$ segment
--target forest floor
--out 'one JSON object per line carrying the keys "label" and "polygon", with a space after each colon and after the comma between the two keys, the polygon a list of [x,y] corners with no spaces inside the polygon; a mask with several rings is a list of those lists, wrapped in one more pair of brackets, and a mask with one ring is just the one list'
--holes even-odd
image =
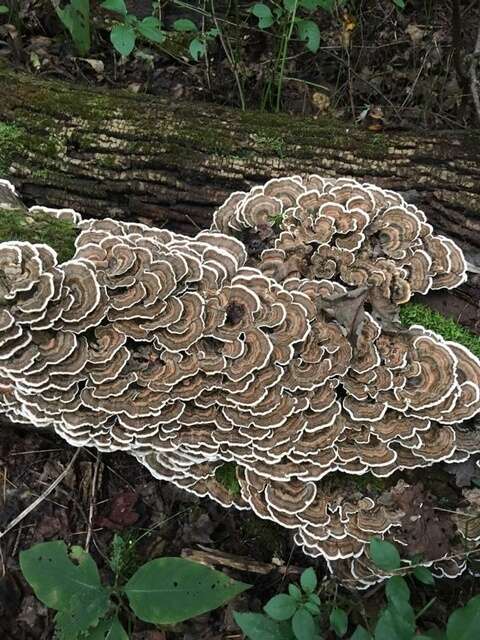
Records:
{"label": "forest floor", "polygon": [[[251,10],[254,3],[245,0],[189,1],[171,0],[125,0],[128,13],[141,19],[152,16],[161,18],[164,41],[157,45],[138,37],[132,54],[124,58],[114,50],[109,35],[112,25],[123,19],[100,6],[101,2],[91,1],[91,34],[89,50],[79,55],[50,3],[42,0],[4,0],[12,11],[0,15],[0,58],[7,58],[13,65],[36,73],[108,88],[125,88],[135,93],[148,93],[175,100],[199,100],[252,109],[267,108],[313,116],[327,113],[341,119],[372,124],[367,115],[369,108],[375,125],[396,129],[456,129],[471,126],[476,118],[471,94],[470,75],[480,19],[480,6],[476,0],[447,0],[440,2],[429,0],[364,0],[360,3],[341,0],[318,0],[316,11],[299,10],[298,17],[316,23],[319,39],[315,53],[308,49],[298,30],[294,30],[285,50],[283,36],[287,17],[284,13],[267,28],[261,28]],[[205,43],[206,53],[194,61],[189,50],[193,39]],[[279,69],[284,62],[281,97],[277,93]],[[331,11],[320,8],[332,5]]]}
{"label": "forest floor", "polygon": [[[325,602],[336,600],[351,612],[351,622],[366,624],[361,615],[376,615],[384,603],[384,591],[376,586],[362,592],[341,587],[329,575],[324,562],[305,557],[296,547],[289,531],[246,512],[223,508],[209,499],[199,499],[154,478],[132,458],[125,454],[99,454],[88,449],[76,450],[51,433],[9,428],[4,423],[0,431],[0,530],[8,529],[21,513],[27,512],[0,540],[0,637],[4,640],[51,640],[54,636],[53,611],[45,608],[35,597],[22,576],[18,564],[18,552],[42,541],[57,539],[88,548],[98,565],[104,584],[113,579],[108,559],[112,556],[114,535],[120,536],[129,550],[127,575],[152,558],[160,556],[184,556],[199,560],[205,553],[211,564],[237,578],[254,586],[229,605],[171,628],[158,630],[137,620],[130,620],[129,639],[134,640],[241,640],[242,636],[233,621],[232,610],[259,611],[270,597],[285,590],[289,582],[298,580],[300,571],[309,566],[314,566],[320,579]],[[478,579],[465,573],[460,579],[438,581],[434,587],[418,586],[413,595],[414,608],[419,611],[434,596],[436,600],[422,620],[425,626],[445,624],[450,612],[478,592]],[[455,501],[455,495],[459,493],[458,478],[452,473],[436,490]],[[45,495],[59,476],[63,476],[60,483],[30,512],[27,508],[40,496]],[[333,632],[324,640],[334,640]]]}

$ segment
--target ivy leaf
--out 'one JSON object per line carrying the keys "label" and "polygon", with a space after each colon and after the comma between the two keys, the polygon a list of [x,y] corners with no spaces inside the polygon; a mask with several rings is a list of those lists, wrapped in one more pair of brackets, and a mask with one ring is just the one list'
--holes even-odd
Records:
{"label": "ivy leaf", "polygon": [[292,636],[284,633],[279,623],[273,620],[266,615],[253,613],[244,613],[234,612],[233,616],[236,623],[249,640],[289,640]]}
{"label": "ivy leaf", "polygon": [[111,41],[116,50],[123,56],[128,56],[133,50],[135,46],[136,36],[135,31],[131,25],[119,24],[113,27],[110,34]]}
{"label": "ivy leaf", "polygon": [[266,614],[276,621],[281,621],[290,619],[294,614],[297,609],[297,602],[292,596],[285,594],[280,594],[270,599],[263,608]]}
{"label": "ivy leaf", "polygon": [[344,636],[348,628],[348,616],[344,610],[340,608],[336,607],[331,610],[329,619],[331,628],[333,629],[336,635],[340,638]]}
{"label": "ivy leaf", "polygon": [[99,624],[89,633],[88,640],[129,640],[127,635],[117,616],[111,618],[106,620],[101,620]]}
{"label": "ivy leaf", "polygon": [[321,38],[320,31],[318,25],[314,21],[310,20],[300,20],[297,24],[297,30],[299,39],[306,42],[306,46],[312,53],[316,53],[319,47]]}
{"label": "ivy leaf", "polygon": [[298,609],[292,619],[292,629],[296,640],[312,640],[315,636],[315,623],[311,614],[305,609]]}
{"label": "ivy leaf", "polygon": [[68,549],[65,543],[60,540],[38,544],[20,554],[20,565],[23,575],[41,602],[58,612],[55,618],[59,639],[71,640],[77,638],[79,634],[87,632],[108,610],[110,604],[109,593],[101,583],[97,567],[92,557],[81,548],[75,546]]}
{"label": "ivy leaf", "polygon": [[148,562],[138,569],[123,588],[134,614],[141,620],[155,624],[174,624],[207,612],[222,605],[251,586],[235,580],[220,572],[195,562],[181,558],[171,557],[163,557]]}
{"label": "ivy leaf", "polygon": [[173,24],[174,29],[179,32],[194,32],[199,30],[196,25],[192,20],[188,19],[177,19]]}
{"label": "ivy leaf", "polygon": [[427,567],[419,566],[414,569],[413,574],[416,579],[424,584],[429,585],[434,585],[435,581],[434,577],[431,571]]}
{"label": "ivy leaf", "polygon": [[195,38],[190,42],[189,49],[190,54],[195,61],[198,61],[200,57],[204,56],[206,52],[206,45],[199,38]]}
{"label": "ivy leaf", "polygon": [[8,6],[2,4],[1,6],[0,4],[0,14],[5,14],[9,13],[10,10]]}
{"label": "ivy leaf", "polygon": [[369,551],[370,557],[376,566],[385,571],[392,571],[400,568],[400,555],[394,544],[376,537],[371,540],[369,547]]}
{"label": "ivy leaf", "polygon": [[455,610],[449,617],[447,627],[447,640],[478,640],[480,625],[480,594],[469,600],[465,607]]}
{"label": "ivy leaf", "polygon": [[304,592],[311,594],[316,589],[317,585],[317,579],[315,571],[311,566],[301,574],[300,581],[301,586]]}
{"label": "ivy leaf", "polygon": [[355,631],[351,637],[350,640],[373,640],[373,638],[369,632],[361,625],[358,625]]}
{"label": "ivy leaf", "polygon": [[257,3],[251,7],[250,12],[258,18],[258,25],[260,29],[265,29],[271,26],[274,22],[274,18],[271,9],[266,5],[262,3]]}
{"label": "ivy leaf", "polygon": [[125,16],[127,15],[127,9],[124,0],[104,0],[100,6],[105,9]]}
{"label": "ivy leaf", "polygon": [[140,34],[145,38],[153,42],[160,44],[165,40],[165,34],[161,30],[161,24],[157,17],[150,16],[145,18],[137,24],[137,29]]}

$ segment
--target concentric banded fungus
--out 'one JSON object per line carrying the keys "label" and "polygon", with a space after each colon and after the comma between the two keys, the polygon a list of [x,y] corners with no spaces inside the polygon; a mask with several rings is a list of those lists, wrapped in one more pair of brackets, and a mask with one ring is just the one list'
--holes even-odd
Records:
{"label": "concentric banded fungus", "polygon": [[[234,193],[215,213],[213,229],[191,238],[142,225],[108,220],[81,220],[74,212],[45,210],[77,224],[76,252],[72,259],[59,264],[55,252],[44,245],[12,241],[0,244],[0,407],[11,420],[52,427],[69,442],[106,451],[123,450],[132,454],[155,475],[201,496],[208,495],[224,505],[248,509],[293,531],[297,543],[310,555],[324,557],[339,575],[351,574],[366,585],[380,578],[367,558],[367,542],[373,534],[397,540],[407,549],[412,539],[407,524],[411,514],[399,496],[407,485],[387,480],[395,471],[427,467],[442,461],[457,462],[480,450],[480,437],[470,421],[480,410],[480,361],[465,349],[419,326],[403,329],[397,320],[397,308],[415,292],[457,285],[465,279],[465,264],[460,251],[450,240],[434,235],[423,214],[396,194],[350,180],[332,180],[311,176],[276,179],[247,193]],[[231,495],[218,480],[218,471],[224,464],[234,464],[241,492]],[[365,496],[355,482],[364,473],[386,488]],[[463,567],[437,564],[438,570],[450,575]]]}

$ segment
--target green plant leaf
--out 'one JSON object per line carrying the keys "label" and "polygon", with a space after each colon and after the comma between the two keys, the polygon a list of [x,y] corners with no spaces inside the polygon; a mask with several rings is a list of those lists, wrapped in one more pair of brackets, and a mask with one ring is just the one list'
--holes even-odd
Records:
{"label": "green plant leaf", "polygon": [[166,557],[153,560],[140,567],[123,588],[132,609],[141,620],[155,624],[174,624],[219,607],[240,593],[248,589],[251,585],[236,581],[224,574],[208,567],[182,558]]}
{"label": "green plant leaf", "polygon": [[393,576],[387,581],[385,589],[386,594],[393,615],[400,618],[407,623],[415,626],[415,613],[409,601],[410,599],[410,591],[404,578],[400,576]]}
{"label": "green plant leaf", "polygon": [[351,637],[350,636],[350,640],[373,640],[373,636],[361,625],[358,625],[355,631]]}
{"label": "green plant leaf", "polygon": [[64,8],[56,7],[56,13],[62,23],[69,32],[76,49],[80,56],[84,56],[89,52],[91,44],[90,29],[90,0],[71,0],[70,4],[66,5]]}
{"label": "green plant leaf", "polygon": [[292,596],[297,602],[302,600],[302,593],[301,591],[296,584],[291,583],[290,585],[289,583],[288,589],[290,596]]}
{"label": "green plant leaf", "polygon": [[316,10],[320,5],[320,4],[319,0],[300,0],[299,2],[299,6],[307,11],[312,12]]}
{"label": "green plant leaf", "polygon": [[319,606],[321,605],[321,601],[318,595],[314,593],[310,593],[308,596],[308,600],[315,604]]}
{"label": "green plant leaf", "polygon": [[195,38],[190,42],[189,49],[190,54],[195,61],[198,61],[200,57],[204,56],[206,52],[206,47],[205,43],[198,38]]}
{"label": "green plant leaf", "polygon": [[266,614],[276,621],[281,621],[290,619],[294,614],[297,609],[298,605],[297,601],[292,596],[285,594],[279,594],[270,599],[263,608]]}
{"label": "green plant leaf", "polygon": [[148,40],[160,44],[165,41],[165,33],[161,29],[161,24],[158,18],[151,16],[146,17],[137,24],[137,30],[140,34],[142,36]]}
{"label": "green plant leaf", "polygon": [[285,8],[289,13],[293,13],[293,12],[298,4],[298,0],[283,0],[283,5]]}
{"label": "green plant leaf", "polygon": [[313,592],[317,586],[317,579],[315,571],[311,566],[301,574],[300,581],[301,586],[304,591],[309,594]]}
{"label": "green plant leaf", "polygon": [[5,14],[9,13],[10,10],[8,6],[2,4],[1,6],[0,4],[0,14]]}
{"label": "green plant leaf", "polygon": [[389,578],[387,582],[385,587],[386,595],[389,601],[394,604],[401,603],[406,601],[408,602],[410,598],[410,591],[406,581],[403,577],[399,576],[394,576]]}
{"label": "green plant leaf", "polygon": [[244,613],[234,612],[233,616],[236,623],[249,640],[289,640],[292,636],[286,634],[278,623],[267,616],[263,614],[251,613]]}
{"label": "green plant leaf", "polygon": [[375,629],[375,640],[412,640],[415,630],[415,623],[410,620],[404,618],[393,609],[389,608],[382,612],[377,622]]}
{"label": "green plant leaf", "polygon": [[347,631],[348,627],[348,616],[346,612],[340,608],[336,607],[331,610],[329,619],[330,625],[333,630],[338,637],[343,637]]}
{"label": "green plant leaf", "polygon": [[106,614],[110,605],[109,592],[102,586],[96,564],[90,555],[79,547],[74,546],[69,550],[64,542],[60,540],[38,544],[27,550],[20,553],[20,565],[23,575],[39,599],[45,604],[58,612],[55,618],[59,638],[72,640],[82,633],[86,632]]}
{"label": "green plant leaf", "polygon": [[292,629],[296,640],[315,640],[316,635],[315,624],[313,617],[306,609],[298,609],[292,619]]}
{"label": "green plant leaf", "polygon": [[179,32],[194,32],[199,30],[196,25],[192,20],[188,19],[177,19],[173,24],[174,29]]}
{"label": "green plant leaf", "polygon": [[377,537],[370,540],[369,552],[370,557],[376,566],[385,571],[392,571],[400,568],[400,554],[393,544]]}
{"label": "green plant leaf", "polygon": [[127,15],[127,8],[125,4],[124,0],[104,0],[100,6],[105,9],[125,16]]}
{"label": "green plant leaf", "polygon": [[419,566],[414,569],[413,574],[416,579],[424,584],[428,585],[432,585],[435,583],[435,579],[431,571],[427,567]]}
{"label": "green plant leaf", "polygon": [[465,607],[455,610],[449,617],[447,627],[447,640],[478,640],[480,627],[480,594],[470,599],[467,603]]}
{"label": "green plant leaf", "polygon": [[405,7],[405,0],[392,0],[395,5],[399,8],[403,10]]}
{"label": "green plant leaf", "polygon": [[315,22],[311,20],[300,20],[297,24],[297,28],[298,36],[300,40],[305,41],[305,47],[313,53],[317,53],[320,43],[320,32],[319,28]]}
{"label": "green plant leaf", "polygon": [[266,5],[262,3],[257,3],[250,8],[250,12],[258,18],[258,25],[260,29],[266,29],[271,26],[274,22],[274,18],[271,9]]}
{"label": "green plant leaf", "polygon": [[110,35],[111,41],[116,50],[123,56],[127,56],[134,50],[136,39],[135,29],[131,26],[123,24],[118,24],[113,26]]}
{"label": "green plant leaf", "polygon": [[303,604],[304,608],[308,611],[314,616],[318,616],[320,613],[320,607],[314,603],[309,601],[308,601]]}
{"label": "green plant leaf", "polygon": [[101,620],[97,626],[89,633],[87,640],[129,640],[127,635],[117,616],[112,617],[112,618]]}

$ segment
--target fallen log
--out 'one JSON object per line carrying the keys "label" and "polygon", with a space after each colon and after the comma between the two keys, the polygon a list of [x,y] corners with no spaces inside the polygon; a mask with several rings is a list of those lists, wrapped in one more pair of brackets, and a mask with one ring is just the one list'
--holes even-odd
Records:
{"label": "fallen log", "polygon": [[[349,176],[401,192],[411,202],[422,208],[437,231],[453,238],[463,249],[469,262],[480,264],[480,132],[401,132],[373,133],[331,118],[304,118],[281,114],[243,112],[209,104],[180,103],[149,96],[139,96],[123,91],[104,92],[49,79],[34,77],[0,66],[0,175],[13,181],[27,203],[41,202],[48,206],[72,207],[86,216],[138,220],[190,234],[210,224],[212,212],[232,191],[249,189],[253,184],[283,175],[315,173],[331,176]],[[469,304],[459,303],[464,318],[470,319],[467,324],[478,331],[479,275],[474,275],[457,293]]]}

